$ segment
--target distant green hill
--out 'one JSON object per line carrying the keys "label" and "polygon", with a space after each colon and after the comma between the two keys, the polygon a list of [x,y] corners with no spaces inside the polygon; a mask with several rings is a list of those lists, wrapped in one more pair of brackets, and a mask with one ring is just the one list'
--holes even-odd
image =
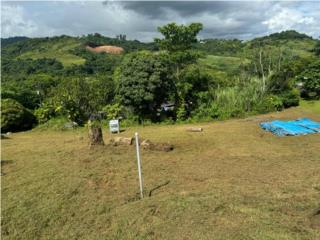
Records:
{"label": "distant green hill", "polygon": [[69,66],[73,64],[83,64],[85,61],[85,59],[76,55],[71,53],[74,48],[78,47],[82,44],[78,39],[69,37],[64,37],[62,38],[57,38],[51,39],[47,41],[42,41],[38,44],[34,46],[28,51],[24,52],[16,57],[16,59],[26,59],[30,58],[35,60],[36,59],[46,58],[55,59],[61,62],[65,66]]}
{"label": "distant green hill", "polygon": [[60,62],[66,67],[73,65],[80,65],[85,63],[85,58],[82,56],[86,45],[93,45],[97,46],[104,45],[113,45],[123,47],[127,52],[146,49],[151,50],[157,49],[154,43],[143,43],[136,40],[132,41],[106,37],[99,34],[92,34],[82,37],[72,37],[63,35],[56,37],[34,38],[17,37],[5,39],[1,39],[2,47],[2,57],[16,60],[33,59],[33,60],[46,58],[55,59]]}
{"label": "distant green hill", "polygon": [[16,36],[18,37],[1,38],[1,46],[2,48],[8,46],[10,44],[22,41],[29,39],[28,37],[21,36]]}
{"label": "distant green hill", "polygon": [[[89,46],[111,45],[123,47],[126,53],[139,50],[149,50],[154,51],[158,50],[157,46],[153,43],[143,43],[136,40],[127,40],[124,38],[110,38],[97,33],[79,37],[72,37],[63,35],[55,37],[36,38],[18,37],[1,39],[2,47],[2,58],[6,61],[15,61],[31,59],[33,60],[50,59],[54,59],[59,62],[65,67],[69,67],[75,65],[84,65],[88,56],[95,55],[86,51],[84,46],[91,45]],[[283,51],[288,52],[293,56],[304,58],[308,58],[313,55],[312,51],[317,41],[306,35],[293,31],[285,31],[280,33],[276,33],[266,36],[253,39],[249,41],[243,41],[236,39],[229,40],[223,39],[205,39],[195,44],[195,48],[203,52],[205,56],[198,61],[206,67],[221,77],[235,73],[240,67],[250,62],[248,56],[252,56],[260,47],[267,47],[276,51],[280,49]]]}
{"label": "distant green hill", "polygon": [[269,54],[273,58],[277,58],[280,51],[288,58],[293,59],[307,59],[314,58],[314,50],[317,42],[318,41],[308,36],[292,30],[279,33],[275,33],[270,35],[253,39],[249,41],[242,41],[235,39],[230,40],[222,39],[205,39],[196,44],[196,48],[204,53],[205,56],[198,61],[205,66],[215,77],[221,79],[238,75],[240,69],[246,66],[251,62],[250,59],[255,58],[261,49]]}

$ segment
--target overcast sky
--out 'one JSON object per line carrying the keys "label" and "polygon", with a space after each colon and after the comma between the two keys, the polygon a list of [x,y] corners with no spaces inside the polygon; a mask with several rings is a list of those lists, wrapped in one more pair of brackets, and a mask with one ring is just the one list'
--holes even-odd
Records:
{"label": "overcast sky", "polygon": [[307,34],[316,38],[320,37],[320,1],[288,2],[252,1],[242,2],[238,1],[234,2],[226,1],[204,2],[169,1],[149,2],[143,1],[135,2],[131,1],[127,2],[111,1],[104,2],[100,1],[74,1],[70,2],[54,1],[2,1],[1,12],[1,31],[2,37],[22,36],[35,37],[53,36],[62,34],[76,36],[92,33],[98,33],[108,36],[113,37],[119,34],[126,34],[128,39],[137,39],[141,41],[152,41],[154,37],[158,37],[157,27],[170,22],[176,22],[180,24],[187,24],[193,22],[201,22],[205,26],[199,38],[231,38],[248,39],[284,30],[293,29]]}

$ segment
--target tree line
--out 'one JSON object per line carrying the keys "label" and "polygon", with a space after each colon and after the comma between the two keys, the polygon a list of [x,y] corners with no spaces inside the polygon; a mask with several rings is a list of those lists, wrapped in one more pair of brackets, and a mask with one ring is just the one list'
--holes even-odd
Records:
{"label": "tree line", "polygon": [[[89,52],[82,47],[76,47],[72,53],[85,59],[85,64],[65,67],[55,59],[20,59],[16,57],[26,49],[34,49],[36,45],[33,41],[29,47],[27,40],[6,46],[1,67],[3,78],[2,99],[13,99],[3,103],[3,118],[8,122],[16,121],[12,114],[13,109],[26,109],[29,114],[19,114],[20,118],[27,116],[30,121],[28,128],[36,124],[43,124],[58,118],[62,118],[82,124],[86,123],[91,114],[102,113],[105,119],[120,118],[128,124],[154,122],[199,121],[217,118],[222,119],[278,110],[299,104],[299,98],[318,99],[320,95],[319,88],[320,81],[319,40],[314,49],[311,57],[298,57],[280,46],[270,44],[270,38],[263,38],[263,42],[254,41],[254,47],[237,40],[229,40],[219,41],[209,40],[199,43],[197,36],[203,27],[201,23],[193,23],[189,25],[179,25],[171,23],[157,29],[163,37],[155,39],[154,43],[144,44],[120,38],[112,40],[97,34],[89,35],[81,40],[83,44],[93,43],[97,45],[111,43],[126,47],[126,54],[120,56],[103,53],[98,54]],[[223,55],[231,55],[246,59],[246,64],[241,65],[236,72],[219,78],[215,71],[200,63],[199,59],[205,57],[208,52]],[[296,39],[306,38],[290,32],[286,34]],[[2,125],[2,130],[22,130]],[[275,34],[270,37],[284,39],[283,35]]]}

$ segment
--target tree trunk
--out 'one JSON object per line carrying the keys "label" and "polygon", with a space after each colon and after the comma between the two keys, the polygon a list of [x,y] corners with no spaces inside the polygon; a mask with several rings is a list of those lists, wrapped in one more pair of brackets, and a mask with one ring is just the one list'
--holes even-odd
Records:
{"label": "tree trunk", "polygon": [[281,69],[281,65],[282,55],[282,50],[280,50],[279,58],[278,63],[278,71],[282,70]]}
{"label": "tree trunk", "polygon": [[89,136],[90,146],[97,145],[104,145],[103,136],[101,127],[93,126],[89,126]]}
{"label": "tree trunk", "polygon": [[263,94],[265,91],[265,80],[264,69],[262,61],[262,51],[260,48],[259,55],[259,60],[262,76],[262,80],[263,84],[262,88]]}

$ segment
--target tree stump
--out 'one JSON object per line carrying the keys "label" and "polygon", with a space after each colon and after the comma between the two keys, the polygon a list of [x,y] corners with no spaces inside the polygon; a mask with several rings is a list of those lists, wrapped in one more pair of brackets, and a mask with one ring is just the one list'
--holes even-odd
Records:
{"label": "tree stump", "polygon": [[97,145],[104,145],[102,130],[100,126],[90,126],[90,123],[89,126],[89,136],[90,146]]}

